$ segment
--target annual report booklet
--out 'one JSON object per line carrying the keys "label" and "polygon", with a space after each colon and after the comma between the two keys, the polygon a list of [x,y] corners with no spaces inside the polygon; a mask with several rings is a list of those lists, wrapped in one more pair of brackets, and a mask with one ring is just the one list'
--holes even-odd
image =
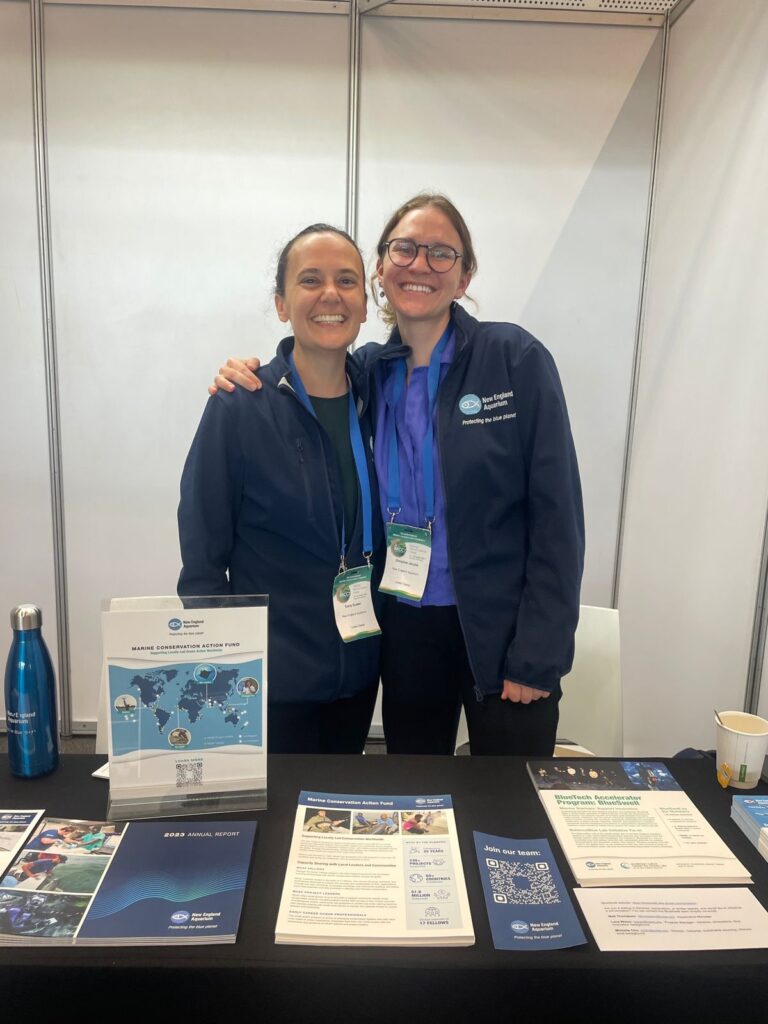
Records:
{"label": "annual report booklet", "polygon": [[604,761],[587,759],[528,761],[528,770],[577,882],[584,886],[750,884],[751,877],[683,791],[663,763],[648,761]]}
{"label": "annual report booklet", "polygon": [[321,945],[429,946],[468,946],[475,942],[451,799],[448,795],[383,796],[321,793],[303,791],[300,795],[276,928],[276,942]]}
{"label": "annual report booklet", "polygon": [[256,823],[239,821],[193,822],[138,822],[124,827],[106,822],[45,818],[0,881],[0,945],[126,945],[222,943],[235,942],[249,867]]}

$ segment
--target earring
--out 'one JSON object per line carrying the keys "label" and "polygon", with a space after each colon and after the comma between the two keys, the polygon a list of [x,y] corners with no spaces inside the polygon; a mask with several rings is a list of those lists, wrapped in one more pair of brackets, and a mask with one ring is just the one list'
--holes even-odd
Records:
{"label": "earring", "polygon": [[380,298],[384,298],[385,297],[385,293],[382,287],[379,291],[379,294]]}

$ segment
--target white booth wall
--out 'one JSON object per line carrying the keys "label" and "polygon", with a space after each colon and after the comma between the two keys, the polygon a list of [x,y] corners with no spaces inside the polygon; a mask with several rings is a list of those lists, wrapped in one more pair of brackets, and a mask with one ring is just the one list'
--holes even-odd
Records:
{"label": "white booth wall", "polygon": [[445,21],[385,18],[364,20],[360,188],[360,238],[370,250],[396,204],[424,187],[447,192],[462,210],[472,233],[480,269],[469,289],[477,304],[463,303],[481,319],[517,321],[541,339],[553,353],[563,380],[581,469],[587,528],[587,553],[582,594],[584,603],[611,605],[622,474],[659,75],[660,31],[601,26]]}
{"label": "white booth wall", "polygon": [[[80,725],[95,721],[100,659],[99,610],[101,598],[173,591],[180,566],[175,521],[179,474],[215,367],[231,352],[268,358],[281,334],[268,292],[279,244],[311,219],[344,222],[348,27],[343,16],[58,5],[45,8],[51,215],[59,361],[73,720]],[[397,203],[421,187],[445,190],[464,210],[475,238],[481,270],[471,288],[480,317],[519,320],[552,348],[564,380],[582,470],[588,534],[584,603],[611,603],[661,50],[661,32],[651,28],[374,18],[362,22],[359,240],[369,254],[385,217]],[[13,514],[2,592],[9,606],[22,598],[52,602],[53,587],[39,284],[35,280],[34,167],[29,160],[23,202],[15,198],[16,179],[0,167],[1,198],[28,249],[25,354],[1,352],[2,369],[23,383],[0,449],[18,422],[34,418],[26,470],[33,488]],[[688,711],[698,699],[698,674],[679,675],[675,660],[657,659],[654,669],[686,695],[671,715],[649,703],[644,665],[650,634],[643,560],[656,555],[656,536],[642,532],[642,518],[658,504],[657,494],[642,484],[647,427],[648,367],[653,365],[655,318],[649,305],[633,468],[640,474],[639,490],[632,480],[621,595],[627,739],[633,751],[667,753],[687,744],[710,746],[712,730]],[[17,34],[2,39],[25,86],[0,92],[0,119],[28,125],[14,159],[32,151],[27,3],[0,0],[0,14]],[[671,150],[683,124],[664,136],[653,260],[681,240],[661,232],[665,190],[689,192],[690,181],[674,184]],[[691,69],[673,71],[676,40],[702,0],[697,0],[672,31],[667,107],[672,111]],[[19,523],[43,517],[36,554],[38,577],[27,571]],[[1,322],[13,323],[15,296],[0,290]],[[701,620],[696,638],[705,649],[713,643],[711,623]],[[686,612],[687,596],[665,606],[667,621]],[[361,340],[383,337],[383,327],[370,316]],[[750,616],[734,645],[749,648]],[[655,261],[649,294],[664,283]],[[764,516],[766,502],[754,494],[753,516]]]}
{"label": "white booth wall", "polygon": [[57,638],[52,520],[49,469],[42,303],[39,266],[32,81],[31,34],[28,4],[13,0],[0,0],[0,375],[4,392],[0,408],[0,621],[4,624],[0,634],[10,642],[9,611],[17,604],[35,602],[44,608],[46,637],[55,653]]}
{"label": "white booth wall", "polygon": [[100,668],[100,607],[103,597],[174,593],[180,567],[176,520],[180,471],[207,398],[206,387],[219,363],[233,352],[270,358],[282,333],[270,296],[270,274],[279,242],[313,219],[343,222],[345,204],[346,26],[343,18],[267,13],[125,8],[47,7],[45,24],[50,182],[59,353],[74,720],[95,720]]}
{"label": "white booth wall", "polygon": [[651,256],[619,598],[622,632],[626,753],[669,753],[685,745],[714,746],[713,709],[743,708],[768,496],[768,428],[766,323],[768,319],[768,251],[765,228],[768,218],[768,7],[763,0],[696,0],[671,28]]}

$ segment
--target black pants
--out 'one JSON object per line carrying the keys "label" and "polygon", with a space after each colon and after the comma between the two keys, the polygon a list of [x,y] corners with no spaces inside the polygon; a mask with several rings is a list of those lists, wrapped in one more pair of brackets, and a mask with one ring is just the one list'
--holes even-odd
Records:
{"label": "black pants", "polygon": [[268,753],[315,754],[359,754],[363,751],[371,720],[378,689],[378,683],[355,696],[326,703],[284,703],[270,702],[268,706]]}
{"label": "black pants", "polygon": [[388,753],[415,754],[453,754],[461,705],[465,707],[472,754],[512,754],[549,757],[553,752],[557,730],[560,687],[549,697],[525,704],[502,700],[499,693],[477,699],[456,607],[427,606],[420,608],[400,603],[388,596],[382,616],[383,638],[382,652],[383,722]]}

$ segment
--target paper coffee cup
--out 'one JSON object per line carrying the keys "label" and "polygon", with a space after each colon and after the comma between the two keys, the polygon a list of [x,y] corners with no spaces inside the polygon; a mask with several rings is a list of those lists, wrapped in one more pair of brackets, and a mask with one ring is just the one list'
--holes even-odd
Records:
{"label": "paper coffee cup", "polygon": [[716,720],[716,753],[718,777],[732,787],[742,789],[751,789],[756,786],[760,778],[768,745],[768,721],[759,716],[737,711],[720,712],[721,723]]}

